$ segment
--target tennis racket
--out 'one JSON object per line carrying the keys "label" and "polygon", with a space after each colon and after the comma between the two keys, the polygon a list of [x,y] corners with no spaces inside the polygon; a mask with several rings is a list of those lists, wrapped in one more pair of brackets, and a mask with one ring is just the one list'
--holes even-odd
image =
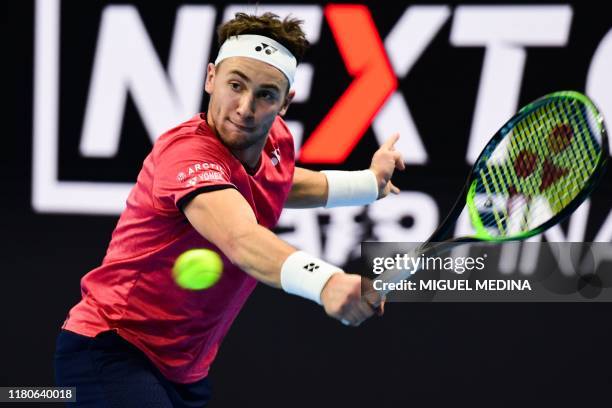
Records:
{"label": "tennis racket", "polygon": [[[443,244],[473,242],[479,241],[496,242],[527,239],[542,232],[565,219],[589,196],[601,178],[609,155],[607,134],[602,116],[594,104],[587,96],[575,91],[562,91],[549,94],[525,106],[514,116],[492,137],[476,160],[461,194],[444,221],[423,245],[414,250],[415,254],[430,254]],[[475,233],[470,236],[447,239],[465,206],[468,211]],[[387,270],[376,279],[385,282],[397,282],[408,277],[411,273],[404,270]],[[388,291],[376,291],[385,296]]]}

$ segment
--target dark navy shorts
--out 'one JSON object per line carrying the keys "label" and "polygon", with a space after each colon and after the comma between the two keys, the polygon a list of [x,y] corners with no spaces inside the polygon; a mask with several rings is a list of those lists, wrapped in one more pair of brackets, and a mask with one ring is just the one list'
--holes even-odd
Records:
{"label": "dark navy shorts", "polygon": [[168,381],[141,351],[113,331],[105,331],[92,338],[62,329],[57,338],[55,357],[55,379],[58,386],[76,386],[76,403],[70,403],[69,407],[102,407],[106,408],[117,407],[149,407],[153,408],[182,407],[204,407],[210,398],[210,386],[207,378],[188,384],[181,384]]}

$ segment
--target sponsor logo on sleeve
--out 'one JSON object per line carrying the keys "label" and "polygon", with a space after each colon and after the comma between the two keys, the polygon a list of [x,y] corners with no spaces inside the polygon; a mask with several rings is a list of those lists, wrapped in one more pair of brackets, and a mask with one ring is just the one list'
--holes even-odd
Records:
{"label": "sponsor logo on sleeve", "polygon": [[204,163],[198,163],[191,165],[186,169],[179,172],[176,177],[177,181],[185,187],[187,188],[192,187],[201,182],[220,181],[226,180],[225,179],[223,167],[214,163],[202,162]]}

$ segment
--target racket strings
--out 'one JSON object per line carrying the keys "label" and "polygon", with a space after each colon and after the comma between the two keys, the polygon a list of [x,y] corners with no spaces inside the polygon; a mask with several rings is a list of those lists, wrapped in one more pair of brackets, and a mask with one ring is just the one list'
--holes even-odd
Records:
{"label": "racket strings", "polygon": [[[570,170],[574,163],[573,170],[581,173],[585,180],[589,178],[584,160],[580,158],[581,154],[577,150],[577,144],[570,141],[568,146],[554,137],[549,137],[546,141],[542,138],[535,138],[540,156],[543,161],[540,177],[540,186],[530,192],[533,197],[547,189],[551,189],[549,199],[553,207],[563,206],[573,198],[572,193],[577,190],[568,188],[568,183],[575,183],[575,188],[582,184],[572,177],[564,177]],[[573,131],[575,127],[574,116],[562,118],[563,123],[559,125],[558,120],[561,114],[556,105],[551,104],[543,107],[547,112],[546,119],[538,129],[539,134],[554,134],[557,129],[565,129],[558,132],[571,134],[573,139]],[[551,151],[557,154],[558,158],[551,157]],[[563,150],[566,154],[560,154]],[[551,107],[556,110],[551,111]]]}
{"label": "racket strings", "polygon": [[[539,177],[540,181],[539,192],[545,195],[550,209],[543,205],[531,210],[532,215],[536,220],[544,218],[542,214],[549,217],[557,213],[574,198],[589,177],[589,170],[586,165],[590,160],[584,160],[584,135],[589,132],[584,132],[584,127],[580,120],[583,116],[575,112],[576,106],[571,106],[572,112],[567,112],[570,107],[567,103],[554,102],[542,107],[545,115],[537,129],[538,134],[545,134],[547,138],[539,137],[533,139],[537,144],[538,153],[543,159],[543,165]],[[580,177],[568,177],[567,173],[573,172]],[[530,121],[537,123],[535,116],[529,116]],[[574,132],[574,129],[579,129],[579,132]]]}
{"label": "racket strings", "polygon": [[[588,168],[587,163],[591,163],[593,156],[585,157],[585,154],[594,152],[590,137],[591,133],[585,125],[583,112],[577,112],[577,107],[575,103],[570,106],[569,104],[556,102],[543,107],[547,114],[546,121],[541,122],[548,137],[546,141],[549,148],[542,146],[543,138],[537,138],[547,161],[542,171],[542,192],[546,194],[546,198],[553,211],[553,215],[557,213],[575,197],[581,189],[583,184],[589,179],[592,168]],[[574,172],[573,177],[563,177],[572,171]],[[561,123],[556,122],[561,118]],[[578,128],[578,132],[573,131]]]}
{"label": "racket strings", "polygon": [[[552,170],[545,171],[543,177],[555,178],[559,168],[568,172],[573,172],[572,176],[559,175],[559,180],[550,182],[546,187],[552,189],[549,200],[557,213],[571,201],[580,191],[583,185],[588,181],[597,162],[597,158],[589,154],[593,147],[590,138],[591,132],[585,124],[582,110],[578,112],[567,112],[568,104],[557,103],[550,105],[561,109],[551,114],[560,116],[571,126],[567,129],[563,128],[562,132],[573,131],[573,129],[580,129],[573,136],[573,140],[567,145],[559,138],[553,137],[549,138],[549,150],[557,155],[552,157],[552,164],[557,167]],[[578,106],[571,106],[575,111]],[[567,154],[561,154],[564,150]]]}
{"label": "racket strings", "polygon": [[[479,167],[475,199],[483,226],[494,236],[507,236],[523,232],[543,223],[557,214],[577,196],[587,183],[598,163],[601,152],[599,127],[592,125],[598,123],[598,113],[578,100],[573,98],[554,98],[523,116],[505,136],[509,141],[486,151]],[[496,156],[495,160],[488,159]]]}

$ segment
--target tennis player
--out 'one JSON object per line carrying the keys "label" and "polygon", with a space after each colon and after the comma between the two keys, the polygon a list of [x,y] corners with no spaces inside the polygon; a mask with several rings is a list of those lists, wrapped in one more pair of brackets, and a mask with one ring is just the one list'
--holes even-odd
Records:
{"label": "tennis player", "polygon": [[[224,336],[258,281],[319,303],[330,317],[356,327],[375,313],[381,313],[381,298],[365,301],[360,295],[360,277],[289,245],[271,232],[285,207],[327,207],[368,204],[398,190],[390,181],[395,168],[403,169],[402,155],[392,148],[398,136],[394,135],[374,155],[369,169],[361,171],[311,171],[295,166],[293,139],[282,118],[295,94],[292,88],[297,64],[308,45],[299,20],[289,18],[281,20],[275,14],[252,16],[240,13],[217,29],[221,47],[215,62],[208,65],[205,89],[210,96],[207,112],[197,115],[160,136],[144,163],[117,224],[102,265],[86,274],[81,280],[82,300],[70,310],[58,338],[55,358],[56,382],[62,386],[76,386],[77,405],[103,407],[183,407],[204,406],[211,396],[207,375]],[[224,272],[218,283],[205,291],[188,291],[175,284],[170,271],[176,258],[186,250],[196,248],[210,248],[223,256]]]}

